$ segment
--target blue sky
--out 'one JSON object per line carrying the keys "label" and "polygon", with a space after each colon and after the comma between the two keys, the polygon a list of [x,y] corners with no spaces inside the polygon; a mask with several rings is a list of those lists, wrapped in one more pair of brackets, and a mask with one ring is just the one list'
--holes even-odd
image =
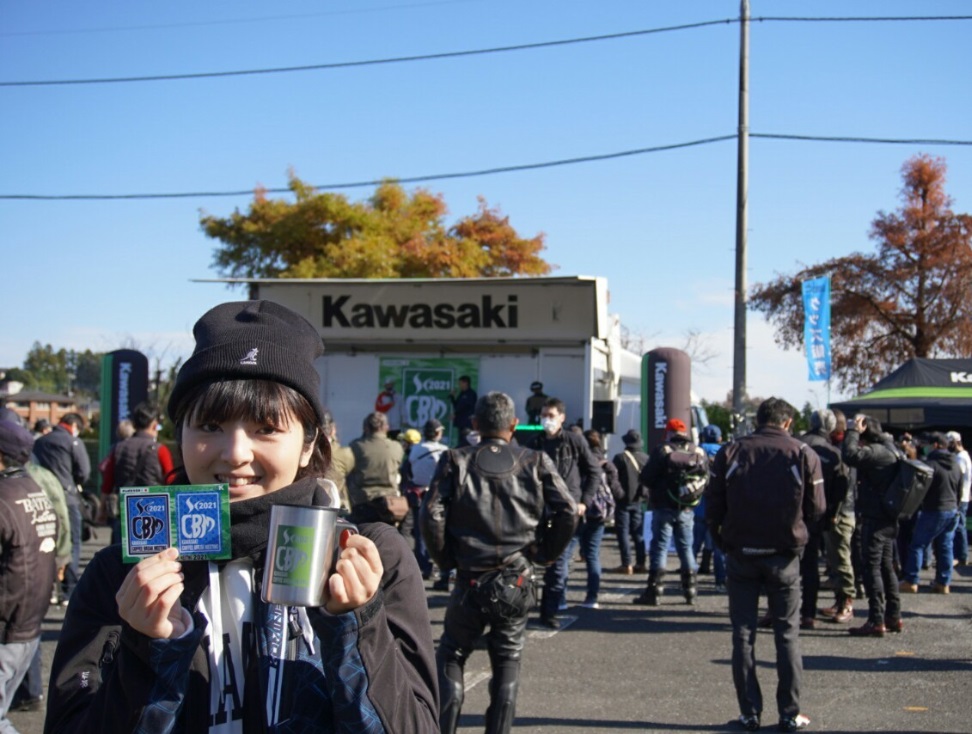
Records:
{"label": "blue sky", "polygon": [[[540,49],[344,69],[145,83],[0,87],[0,194],[113,194],[229,191],[285,187],[288,170],[316,185],[480,170],[669,145],[733,134],[737,125],[739,25],[728,24]],[[627,32],[739,17],[737,0],[683,3],[478,0],[344,0],[336,2],[79,3],[56,1],[0,5],[0,82],[166,75],[310,65],[480,49]],[[693,386],[704,398],[723,399],[731,386],[736,177],[736,142],[727,142],[575,165],[422,184],[444,195],[452,220],[476,210],[478,194],[503,211],[524,236],[543,232],[556,275],[599,275],[608,278],[612,310],[649,345],[682,346],[689,331],[699,332],[713,359],[693,373]],[[0,201],[5,320],[0,347],[0,366],[19,366],[34,340],[60,347],[105,350],[134,344],[166,361],[191,351],[191,325],[207,307],[243,294],[192,280],[218,277],[210,266],[214,244],[199,231],[200,211],[223,216],[248,206],[250,196],[124,201]],[[750,129],[755,133],[912,139],[972,140],[971,22],[752,22],[750,44]],[[955,211],[972,211],[972,150],[969,146],[891,145],[755,140],[750,140],[748,281],[752,285],[811,262],[874,247],[867,236],[877,211],[897,208],[902,163],[919,152],[946,158]],[[817,404],[827,399],[824,384],[808,382],[802,354],[778,350],[761,315],[749,315],[749,393]],[[752,17],[970,15],[969,3],[957,1],[816,2],[751,0]],[[372,188],[345,190],[352,199],[366,198]]]}

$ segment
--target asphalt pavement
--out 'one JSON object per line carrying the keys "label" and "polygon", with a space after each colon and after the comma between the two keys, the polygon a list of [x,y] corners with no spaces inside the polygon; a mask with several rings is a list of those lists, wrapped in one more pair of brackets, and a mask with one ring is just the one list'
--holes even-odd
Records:
{"label": "asphalt pavement", "polygon": [[[660,607],[648,608],[631,603],[644,584],[644,577],[604,574],[599,609],[581,608],[586,579],[584,563],[574,562],[563,628],[555,632],[539,626],[533,615],[524,652],[523,671],[514,730],[526,734],[573,734],[583,732],[739,732],[730,665],[731,648],[726,595],[715,593],[712,576],[701,576],[699,602],[692,608],[682,601],[677,573],[669,574]],[[800,633],[805,666],[801,709],[812,721],[809,731],[833,733],[872,732],[968,734],[972,729],[969,683],[972,670],[972,567],[962,567],[954,575],[950,596],[930,594],[931,571],[923,572],[921,593],[903,596],[905,632],[880,638],[850,638],[846,627],[818,619],[816,629]],[[466,665],[467,692],[459,732],[482,732],[488,699],[489,662],[485,650],[476,650]],[[755,648],[766,707],[763,730],[775,731],[775,659],[772,631],[761,631]],[[51,608],[45,620],[42,641],[45,675],[49,670],[63,614],[61,608]],[[44,713],[11,712],[10,719],[22,734],[42,734]],[[429,605],[434,634],[440,636],[447,594],[429,590]],[[620,561],[613,536],[607,535],[601,552],[604,568],[616,567]],[[98,539],[84,545],[84,561],[108,539],[108,531],[100,528]],[[856,601],[854,625],[864,622],[866,602]],[[830,606],[833,592],[822,591],[819,606]]]}

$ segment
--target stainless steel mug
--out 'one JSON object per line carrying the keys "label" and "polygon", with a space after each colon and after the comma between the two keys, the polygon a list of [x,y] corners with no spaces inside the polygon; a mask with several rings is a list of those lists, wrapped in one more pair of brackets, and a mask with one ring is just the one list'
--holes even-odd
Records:
{"label": "stainless steel mug", "polygon": [[284,605],[314,607],[323,606],[325,585],[332,572],[340,552],[339,542],[342,531],[346,529],[356,532],[355,526],[339,518],[337,507],[299,506],[278,504],[271,507],[267,558],[263,579],[261,597],[265,602]]}

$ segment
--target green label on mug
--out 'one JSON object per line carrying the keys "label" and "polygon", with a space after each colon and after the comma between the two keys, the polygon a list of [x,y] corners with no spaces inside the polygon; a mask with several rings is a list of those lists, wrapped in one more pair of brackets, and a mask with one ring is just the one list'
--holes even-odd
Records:
{"label": "green label on mug", "polygon": [[273,561],[272,579],[274,583],[290,586],[307,588],[310,584],[310,561],[314,546],[314,528],[299,526],[278,525],[276,549]]}

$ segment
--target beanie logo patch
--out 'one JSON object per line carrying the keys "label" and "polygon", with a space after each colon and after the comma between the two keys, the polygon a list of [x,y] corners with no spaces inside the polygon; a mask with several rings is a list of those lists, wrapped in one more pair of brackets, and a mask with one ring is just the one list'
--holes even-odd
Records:
{"label": "beanie logo patch", "polygon": [[259,352],[259,348],[253,348],[238,362],[242,365],[250,365],[257,366],[257,356]]}

